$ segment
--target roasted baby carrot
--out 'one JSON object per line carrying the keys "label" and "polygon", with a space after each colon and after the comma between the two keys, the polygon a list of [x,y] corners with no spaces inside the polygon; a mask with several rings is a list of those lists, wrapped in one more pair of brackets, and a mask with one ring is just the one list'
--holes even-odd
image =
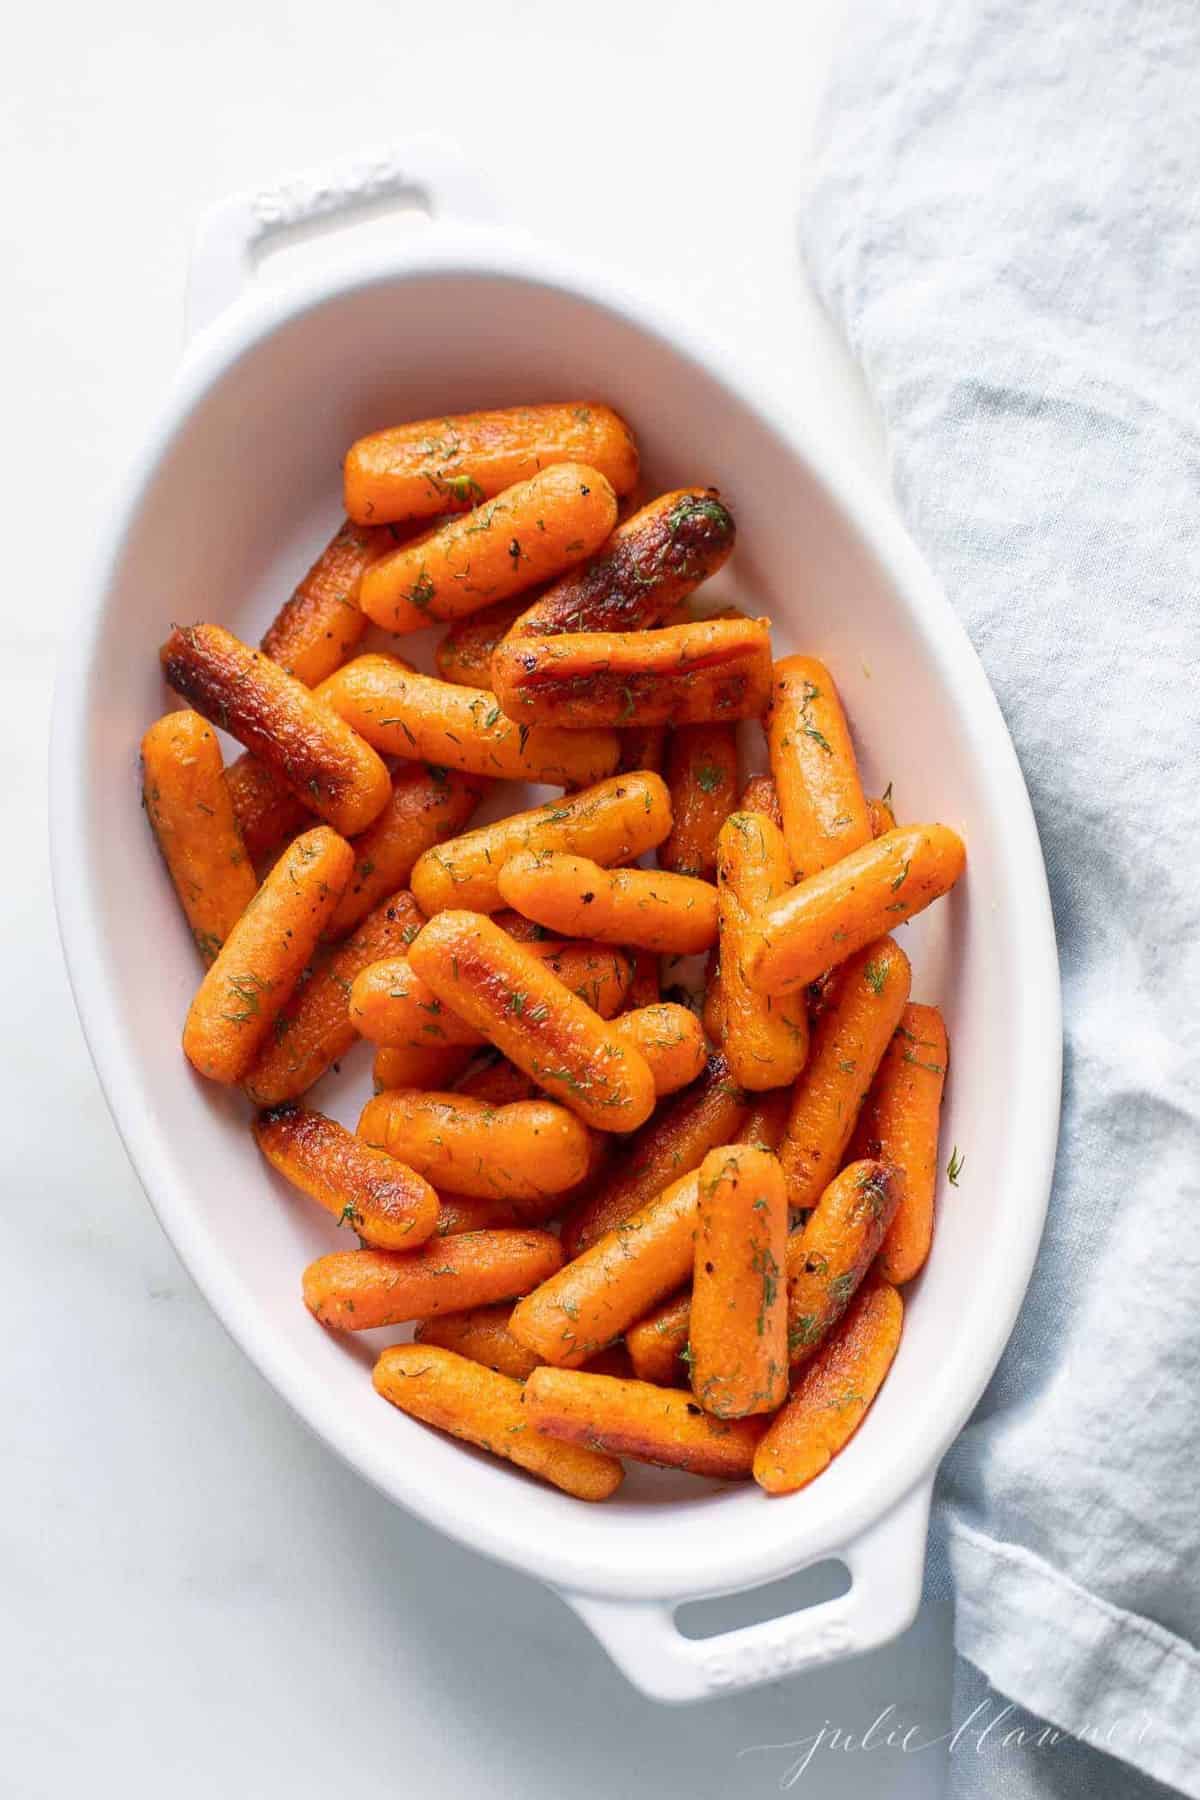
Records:
{"label": "roasted baby carrot", "polygon": [[619,1460],[591,1448],[543,1435],[532,1422],[523,1405],[520,1381],[433,1344],[415,1343],[385,1349],[376,1364],[373,1377],[376,1390],[400,1410],[507,1460],[579,1499],[601,1501],[616,1491],[625,1474]]}
{"label": "roasted baby carrot", "polygon": [[749,1115],[748,1097],[732,1081],[727,1064],[720,1055],[712,1055],[697,1083],[655,1114],[623,1150],[619,1169],[594,1190],[581,1195],[565,1216],[562,1237],[567,1256],[574,1257],[641,1208],[681,1176],[697,1169],[710,1148],[734,1139]]}
{"label": "roasted baby carrot", "polygon": [[346,519],[270,625],[260,644],[264,653],[307,687],[314,687],[347,659],[363,634],[367,623],[358,603],[359,586],[364,569],[386,551],[396,548],[396,538],[388,528],[364,527]]}
{"label": "roasted baby carrot", "polygon": [[454,1091],[487,1101],[494,1106],[534,1097],[536,1090],[536,1084],[492,1046],[487,1046],[474,1058],[466,1071],[454,1084]]}
{"label": "roasted baby carrot", "polygon": [[435,1345],[518,1381],[523,1381],[541,1360],[512,1337],[507,1327],[512,1308],[507,1303],[473,1308],[459,1313],[449,1313],[421,1321],[414,1332],[414,1343]]}
{"label": "roasted baby carrot", "polygon": [[664,766],[668,733],[667,727],[663,725],[642,727],[626,725],[619,730],[619,772],[650,770],[661,774]]}
{"label": "roasted baby carrot", "polygon": [[812,1360],[799,1373],[787,1403],[769,1425],[755,1452],[753,1471],[756,1481],[769,1493],[793,1493],[820,1474],[854,1434],[887,1375],[899,1344],[903,1319],[903,1303],[895,1288],[873,1279],[863,1285],[847,1313]]}
{"label": "roasted baby carrot", "polygon": [[737,618],[708,620],[649,631],[601,632],[506,638],[493,654],[493,687],[505,713],[524,724],[555,721],[575,729],[603,726],[670,724],[678,726],[713,721],[732,721],[760,715],[768,702],[771,681],[770,640],[767,620]]}
{"label": "roasted baby carrot", "polygon": [[310,976],[297,988],[274,1020],[272,1030],[242,1081],[248,1096],[260,1106],[271,1106],[305,1093],[356,1041],[358,1033],[348,1011],[350,988],[359,971],[381,958],[401,952],[425,922],[410,894],[400,891],[370,914],[353,934],[333,950],[326,949],[314,959]]}
{"label": "roasted baby carrot", "polygon": [[366,829],[386,805],[391,789],[387,770],[377,753],[294,677],[217,625],[178,626],[159,652],[166,681],[201,714],[228,731],[248,749],[279,772],[305,804],[346,837]]}
{"label": "roasted baby carrot", "polygon": [[727,1145],[709,1152],[700,1168],[690,1323],[690,1378],[693,1393],[707,1412],[724,1419],[777,1410],[786,1397],[788,1382],[788,1299],[784,1272],[788,1232],[788,1201],[783,1173],[774,1155],[751,1146]]}
{"label": "roasted baby carrot", "polygon": [[673,1296],[660,1304],[626,1330],[624,1339],[632,1364],[634,1376],[641,1381],[668,1387],[689,1386],[688,1369],[691,1295],[690,1290]]}
{"label": "roasted baby carrot", "polygon": [[473,1056],[469,1048],[443,1048],[383,1047],[376,1052],[373,1067],[373,1085],[377,1093],[388,1089],[415,1088],[445,1091],[463,1074]]}
{"label": "roasted baby carrot", "polygon": [[296,839],[280,859],[230,933],[193,999],[183,1031],[183,1050],[196,1069],[210,1079],[227,1084],[239,1081],[250,1068],[307,964],[347,880],[353,860],[352,848],[328,827],[319,827]]}
{"label": "roasted baby carrot", "polygon": [[694,488],[673,491],[656,498],[622,523],[594,556],[553,583],[513,625],[513,636],[548,636],[563,632],[632,631],[665,624],[679,603],[726,562],[735,542],[735,521],[714,490]]}
{"label": "roasted baby carrot", "polygon": [[[355,980],[349,999],[349,1015],[358,1033],[383,1046],[418,1048],[436,1045],[478,1048],[488,1040],[488,1033],[475,1028],[450,1002],[443,1002],[406,956],[385,959],[365,968]],[[606,1020],[619,1010],[629,979],[628,958],[602,944],[545,938],[520,945],[522,950],[550,970],[558,981]],[[519,1016],[530,1002],[519,992],[508,1008]],[[486,915],[443,913],[438,918],[484,920]]]}
{"label": "roasted baby carrot", "polygon": [[463,618],[453,625],[435,648],[435,661],[439,674],[444,681],[478,689],[491,689],[491,659],[495,649],[525,608],[528,595],[522,595]]}
{"label": "roasted baby carrot", "polygon": [[360,605],[369,618],[394,633],[418,631],[435,620],[453,620],[506,600],[554,577],[593,553],[610,534],[616,521],[617,505],[614,490],[604,475],[593,467],[564,461],[510,487],[477,508],[379,559],[364,572],[360,587]]}
{"label": "roasted baby carrot", "polygon": [[661,1001],[661,960],[656,952],[644,950],[630,951],[632,977],[625,1001],[626,1009],[633,1010],[657,1004]]}
{"label": "roasted baby carrot", "polygon": [[619,745],[615,731],[569,731],[550,726],[522,727],[505,718],[493,693],[453,685],[415,672],[397,658],[374,654],[356,658],[322,686],[322,700],[369,743],[382,752],[458,770],[467,774],[575,787],[596,782],[616,769]]}
{"label": "roasted baby carrot", "polygon": [[840,969],[830,1000],[814,1028],[808,1061],[793,1091],[787,1128],[779,1149],[793,1209],[813,1208],[840,1166],[863,1101],[907,1003],[911,979],[909,959],[890,937],[856,954]]}
{"label": "roasted baby carrot", "polygon": [[369,1147],[331,1118],[290,1102],[260,1114],[252,1127],[256,1141],[264,1156],[283,1177],[317,1202],[372,1247],[389,1251],[414,1249],[433,1234],[439,1219],[439,1196],[421,1176],[384,1153]]}
{"label": "roasted baby carrot", "polygon": [[720,927],[720,990],[722,1047],[735,1081],[752,1092],[790,1085],[804,1068],[809,1046],[808,1018],[804,994],[759,994],[748,985],[745,971],[755,940],[755,922],[762,908],[789,886],[790,861],[782,833],[765,814],[739,811],[732,814],[720,831],[717,879]]}
{"label": "roasted baby carrot", "polygon": [[418,421],[379,431],[355,441],[344,462],[345,506],[350,517],[366,524],[431,518],[472,508],[557,462],[583,463],[602,472],[619,495],[632,491],[638,479],[638,452],[627,424],[608,406],[589,402],[508,408]]}
{"label": "roasted baby carrot", "polygon": [[203,963],[211,964],[256,891],[257,882],[238,829],[229,791],[223,779],[221,754],[214,731],[198,714],[185,710],[168,714],[149,728],[142,741],[143,796],[146,810]]}
{"label": "roasted baby carrot", "polygon": [[867,803],[873,837],[878,838],[895,829],[897,824],[892,801],[892,790],[890,782],[883,796],[876,798],[868,798]]}
{"label": "roasted baby carrot", "polygon": [[711,884],[691,877],[637,868],[606,869],[587,857],[571,853],[527,850],[510,857],[499,872],[498,885],[504,901],[542,925],[570,936],[589,935],[601,941],[684,955],[705,951],[717,938],[717,893]]}
{"label": "roasted baby carrot", "polygon": [[540,1284],[561,1265],[561,1249],[555,1236],[540,1230],[481,1230],[456,1236],[435,1238],[411,1251],[395,1252],[362,1249],[328,1254],[310,1264],[303,1275],[304,1303],[321,1323],[340,1330],[356,1331],[397,1324],[443,1312],[459,1312],[478,1305],[514,1298]]}
{"label": "roasted baby carrot", "polygon": [[498,1107],[453,1092],[387,1090],[365,1104],[357,1134],[413,1167],[436,1185],[475,1196],[526,1199],[562,1192],[584,1177],[589,1163],[589,1135],[580,1120],[561,1106],[539,1099]]}
{"label": "roasted baby carrot", "polygon": [[561,1439],[658,1465],[714,1478],[735,1478],[749,1475],[762,1430],[761,1422],[753,1419],[717,1419],[704,1412],[690,1394],[633,1380],[544,1366],[534,1370],[523,1388],[523,1409],[537,1429]]}
{"label": "roasted baby carrot", "polygon": [[662,779],[649,771],[615,777],[562,799],[476,829],[423,854],[412,872],[411,888],[425,912],[431,915],[450,907],[493,913],[503,905],[498,886],[499,871],[507,860],[521,850],[577,852],[607,866],[631,861],[661,842],[670,829],[669,797]]}
{"label": "roasted baby carrot", "polygon": [[689,1008],[678,1003],[661,1002],[623,1013],[613,1021],[612,1029],[619,1040],[637,1050],[650,1068],[656,1093],[660,1097],[671,1094],[695,1081],[705,1067],[707,1050],[700,1022]]}
{"label": "roasted baby carrot", "polygon": [[792,1098],[791,1089],[781,1088],[773,1091],[754,1095],[752,1108],[736,1137],[738,1141],[774,1152],[778,1149],[785,1131]]}
{"label": "roasted baby carrot", "polygon": [[338,939],[354,929],[374,907],[406,886],[417,859],[429,848],[458,833],[472,815],[488,785],[484,780],[443,767],[401,762],[393,775],[391,797],[377,820],[354,843],[356,858],[353,874],[329,925],[328,937]]}
{"label": "roasted baby carrot", "polygon": [[224,777],[234,814],[247,854],[253,863],[258,864],[274,854],[290,836],[311,822],[312,814],[275,769],[247,751],[226,767]]}
{"label": "roasted baby carrot", "polygon": [[443,1188],[439,1196],[439,1210],[436,1228],[437,1234],[443,1236],[488,1230],[517,1228],[541,1225],[555,1216],[560,1204],[560,1196],[549,1196],[536,1201],[522,1201],[455,1194]]}
{"label": "roasted baby carrot", "polygon": [[717,861],[717,842],[721,828],[733,809],[737,777],[737,745],[735,727],[725,724],[703,724],[682,727],[672,732],[667,756],[666,777],[672,808],[672,832],[658,850],[658,865],[670,871],[712,880]]}
{"label": "roasted baby carrot", "polygon": [[874,1260],[895,1212],[897,1193],[891,1170],[877,1160],[863,1159],[847,1165],[824,1190],[806,1225],[787,1241],[787,1275],[788,1353],[793,1369],[806,1361],[838,1321]]}
{"label": "roasted baby carrot", "polygon": [[899,1202],[878,1257],[877,1270],[885,1280],[900,1285],[914,1278],[926,1261],[932,1239],[938,1156],[939,1117],[948,1061],[948,1039],[939,1009],[924,1005],[910,1005],[905,1008],[864,1103],[850,1147],[850,1156],[879,1158],[891,1168]]}
{"label": "roasted baby carrot", "polygon": [[527,1295],[514,1310],[509,1326],[514,1336],[548,1362],[575,1368],[615,1339],[659,1301],[675,1291],[691,1271],[697,1212],[698,1172],[681,1178]]}
{"label": "roasted baby carrot", "polygon": [[871,840],[871,822],[858,771],[849,730],[833,679],[825,665],[812,657],[790,656],[775,664],[766,729],[770,762],[782,815],[783,831],[797,880],[811,877]]}
{"label": "roasted baby carrot", "polygon": [[760,812],[768,817],[777,827],[782,828],[782,817],[775,783],[770,774],[761,773],[753,776],[747,781],[739,801],[738,811]]}
{"label": "roasted baby carrot", "polygon": [[756,941],[747,965],[747,980],[759,992],[788,992],[814,981],[827,971],[925,908],[955,885],[965,866],[965,848],[956,833],[941,824],[902,826],[845,857],[842,861],[791,888],[763,908],[756,921]]}

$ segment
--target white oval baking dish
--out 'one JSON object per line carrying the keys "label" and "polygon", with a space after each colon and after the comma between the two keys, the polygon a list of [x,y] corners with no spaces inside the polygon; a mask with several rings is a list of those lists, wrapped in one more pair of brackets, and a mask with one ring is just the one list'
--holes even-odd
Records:
{"label": "white oval baking dish", "polygon": [[[52,738],[51,843],[61,933],[82,1023],[116,1123],[165,1230],[227,1329],[302,1418],[369,1481],[440,1529],[557,1587],[638,1687],[663,1700],[696,1699],[871,1648],[905,1628],[918,1604],[930,1492],[939,1461],[981,1394],[1014,1323],[1042,1229],[1056,1138],[1061,1067],[1058,968],[1044,870],[1023,779],[994,697],[962,628],[889,507],[738,372],[733,357],[625,286],[485,224],[482,188],[444,147],[422,144],[227,203],[201,228],[190,296],[195,334],[167,400],[115,502],[61,669]],[[632,419],[657,482],[717,482],[736,508],[740,544],[721,589],[773,617],[780,651],[803,646],[831,663],[856,727],[870,788],[893,781],[901,818],[943,818],[966,836],[970,872],[954,895],[903,934],[916,968],[914,994],[944,1007],[954,1051],[943,1138],[966,1156],[959,1186],[941,1185],[935,1252],[907,1299],[905,1337],[890,1379],[854,1441],[815,1485],[786,1499],[634,1469],[614,1503],[582,1506],[384,1407],[369,1383],[370,1346],[337,1340],[312,1323],[298,1297],[301,1268],[336,1238],[324,1219],[268,1176],[248,1135],[243,1102],[196,1081],[176,1045],[198,966],[137,801],[137,745],[144,726],[167,706],[155,653],[172,619],[213,618],[254,639],[339,517],[339,457],[357,434],[395,420],[476,406],[579,395],[603,397]],[[433,226],[281,286],[254,281],[252,249],[269,237],[414,186],[430,196]],[[850,1591],[811,1609],[699,1641],[681,1636],[672,1617],[680,1601],[764,1584],[834,1555],[850,1569]],[[322,1102],[350,1117],[368,1082],[361,1062],[348,1086]]]}

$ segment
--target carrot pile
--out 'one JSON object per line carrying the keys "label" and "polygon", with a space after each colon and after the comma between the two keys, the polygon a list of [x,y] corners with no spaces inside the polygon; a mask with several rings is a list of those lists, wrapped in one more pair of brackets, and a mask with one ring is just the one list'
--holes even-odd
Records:
{"label": "carrot pile", "polygon": [[[688,598],[732,553],[735,522],[715,489],[680,488],[638,504],[638,447],[618,414],[593,403],[503,409],[407,424],[359,440],[345,457],[345,521],[255,648],[212,622],[174,628],[161,653],[165,679],[187,705],[150,726],[142,743],[146,810],[205,968],[183,1029],[183,1051],[202,1077],[241,1088],[256,1109],[252,1132],[266,1162],[358,1239],[303,1272],[303,1299],[333,1332],[416,1325],[377,1359],[374,1387],[397,1408],[589,1501],[614,1493],[627,1457],[791,1493],[816,1477],[856,1431],[895,1358],[904,1316],[899,1289],[924,1267],[932,1242],[948,1037],[937,1007],[910,1001],[910,963],[894,933],[957,883],[966,862],[961,839],[942,823],[897,824],[890,796],[867,796],[833,675],[809,655],[772,660],[769,622],[733,611],[697,618]],[[375,1045],[375,1088],[353,1133],[304,1102],[309,1090],[360,1038]],[[513,780],[560,788],[560,798],[470,827],[480,801]],[[434,675],[414,668],[402,639],[440,620]],[[663,976],[688,957],[708,958],[703,990],[663,989]],[[758,736],[769,767],[738,786],[747,733]],[[226,769],[214,725],[244,747]]]}

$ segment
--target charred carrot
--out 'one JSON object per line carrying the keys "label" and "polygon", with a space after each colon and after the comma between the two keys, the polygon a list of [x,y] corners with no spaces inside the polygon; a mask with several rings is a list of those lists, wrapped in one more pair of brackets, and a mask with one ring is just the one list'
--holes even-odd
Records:
{"label": "charred carrot", "polygon": [[776,1410],[786,1397],[788,1382],[788,1300],[784,1271],[788,1232],[788,1203],[783,1173],[773,1154],[750,1146],[728,1145],[709,1152],[700,1168],[690,1323],[690,1375],[692,1391],[706,1411],[723,1419]]}
{"label": "charred carrot", "polygon": [[238,829],[228,787],[223,780],[221,754],[214,732],[197,713],[181,710],[166,716],[149,728],[142,740],[143,794],[146,810],[203,963],[211,964],[254,895],[257,883]]}
{"label": "charred carrot", "polygon": [[565,1216],[562,1237],[567,1256],[574,1257],[641,1208],[681,1176],[697,1169],[711,1147],[733,1140],[749,1115],[748,1097],[732,1081],[727,1063],[718,1055],[712,1055],[697,1083],[655,1114],[623,1151],[619,1171],[593,1191],[582,1195]]}
{"label": "charred carrot", "polygon": [[416,861],[426,850],[458,833],[473,814],[489,784],[480,779],[440,766],[429,767],[402,762],[393,775],[391,797],[376,822],[353,843],[356,856],[354,871],[330,924],[328,936],[336,940],[354,929],[372,909],[407,885]]}
{"label": "charred carrot", "polygon": [[396,547],[396,537],[387,529],[360,526],[346,519],[274,619],[260,643],[264,653],[307,687],[314,687],[347,659],[363,634],[367,622],[357,602],[362,572],[382,554]]}
{"label": "charred carrot", "polygon": [[471,1059],[471,1050],[464,1048],[438,1048],[384,1047],[377,1050],[373,1066],[373,1083],[376,1093],[391,1089],[410,1088],[445,1091],[463,1074]]}
{"label": "charred carrot", "polygon": [[631,861],[661,842],[670,828],[669,796],[662,780],[650,771],[615,777],[563,799],[474,830],[423,854],[410,877],[412,889],[424,911],[431,915],[450,907],[491,913],[503,907],[498,884],[499,869],[520,850],[577,852],[606,866]]}
{"label": "charred carrot", "polygon": [[491,689],[491,658],[496,648],[525,609],[528,595],[522,595],[465,617],[453,625],[435,648],[435,661],[439,675],[444,681],[478,689]]}
{"label": "charred carrot", "polygon": [[850,1148],[850,1156],[879,1158],[891,1168],[898,1197],[896,1211],[878,1256],[877,1270],[884,1279],[899,1286],[914,1278],[927,1260],[932,1239],[938,1156],[939,1115],[948,1062],[948,1041],[941,1014],[935,1006],[910,1005],[905,1008],[864,1103]]}
{"label": "charred carrot", "polygon": [[553,1234],[535,1230],[489,1230],[430,1240],[412,1251],[396,1252],[363,1249],[327,1254],[310,1264],[303,1275],[304,1302],[320,1323],[339,1330],[360,1331],[513,1298],[536,1287],[561,1265],[561,1248]]}
{"label": "charred carrot", "polygon": [[761,910],[756,921],[757,942],[747,963],[747,980],[758,992],[785,993],[804,986],[927,907],[955,884],[966,866],[963,841],[946,826],[931,824],[900,827],[854,852],[835,865],[789,889]]}
{"label": "charred carrot", "polygon": [[775,664],[766,728],[770,761],[782,816],[782,828],[797,880],[813,876],[871,840],[871,824],[848,727],[832,676],[824,664],[811,657],[791,656]]}
{"label": "charred carrot", "polygon": [[357,1134],[415,1169],[436,1185],[485,1198],[532,1199],[566,1190],[586,1174],[590,1156],[587,1129],[564,1107],[539,1099],[496,1108],[453,1092],[387,1090],[366,1103]]}
{"label": "charred carrot", "polygon": [[517,407],[418,421],[379,431],[354,442],[344,463],[345,505],[351,518],[367,524],[432,518],[442,514],[468,510],[557,462],[583,463],[602,472],[619,495],[632,491],[638,479],[638,452],[627,424],[608,406],[591,402]]}
{"label": "charred carrot", "polygon": [[240,834],[251,863],[259,864],[278,851],[286,840],[312,821],[312,814],[276,770],[248,752],[244,752],[225,768],[224,779]]}
{"label": "charred carrot", "polygon": [[438,1223],[439,1197],[433,1188],[411,1170],[382,1152],[369,1148],[335,1120],[290,1102],[260,1114],[252,1128],[260,1151],[283,1177],[352,1229],[366,1243],[381,1250],[413,1249],[432,1235]]}
{"label": "charred carrot", "polygon": [[833,993],[814,1030],[808,1062],[793,1091],[787,1129],[779,1148],[793,1209],[813,1208],[841,1164],[865,1096],[908,1000],[912,969],[903,951],[888,937],[850,958],[839,973]]}
{"label": "charred carrot", "polygon": [[723,724],[684,726],[672,733],[668,752],[666,778],[672,806],[672,831],[658,851],[658,865],[668,870],[712,880],[717,862],[717,842],[722,826],[733,809],[737,775],[737,744],[734,726]]}
{"label": "charred carrot", "polygon": [[806,1361],[838,1321],[868,1271],[894,1216],[898,1194],[891,1170],[877,1161],[865,1159],[849,1164],[824,1190],[805,1227],[791,1236],[787,1248],[787,1276],[788,1352],[793,1369]]}
{"label": "charred carrot", "polygon": [[612,1029],[619,1040],[638,1051],[650,1068],[656,1093],[660,1097],[674,1093],[697,1079],[707,1062],[707,1050],[700,1022],[689,1008],[677,1003],[662,1002],[624,1013],[613,1021]]}
{"label": "charred carrot", "polygon": [[257,650],[248,647],[218,625],[203,624],[175,629],[160,652],[165,680],[201,714],[228,731],[262,760],[278,771],[308,807],[347,837],[365,829],[381,812],[391,792],[387,770],[377,753],[298,681]]}
{"label": "charred carrot", "polygon": [[507,1303],[473,1308],[459,1313],[449,1313],[420,1321],[414,1334],[414,1343],[435,1345],[518,1381],[524,1381],[541,1360],[513,1337],[507,1328],[512,1308]]}
{"label": "charred carrot", "polygon": [[512,719],[529,724],[556,721],[575,729],[604,726],[671,724],[677,726],[760,716],[768,701],[771,681],[770,640],[767,621],[737,618],[708,620],[650,631],[581,633],[505,639],[492,656],[493,686],[502,708]]}
{"label": "charred carrot", "polygon": [[424,921],[410,894],[402,891],[369,914],[355,933],[334,949],[317,954],[308,979],[297,988],[274,1020],[272,1031],[243,1079],[246,1092],[259,1106],[271,1106],[304,1093],[355,1044],[358,1035],[348,1009],[350,988],[359,971],[385,956],[397,953],[410,942]]}
{"label": "charred carrot", "polygon": [[775,783],[770,774],[760,773],[751,777],[745,785],[739,803],[738,810],[761,813],[768,817],[776,827],[782,828],[782,817]]}
{"label": "charred carrot", "polygon": [[308,962],[349,875],[354,856],[348,844],[325,826],[298,837],[283,855],[225,941],[192,1002],[183,1033],[183,1049],[195,1068],[209,1079],[228,1084],[240,1081],[255,1059]]}
{"label": "charred carrot", "polygon": [[539,1430],[564,1440],[603,1449],[609,1453],[714,1478],[735,1478],[749,1475],[762,1430],[761,1422],[753,1419],[716,1419],[702,1410],[690,1394],[637,1381],[545,1366],[534,1369],[523,1389],[524,1410]]}
{"label": "charred carrot", "polygon": [[586,562],[559,579],[514,623],[513,636],[548,636],[567,632],[632,631],[665,624],[679,603],[726,562],[735,542],[735,521],[714,490],[692,487],[660,495],[621,524],[599,551]]}
{"label": "charred carrot", "polygon": [[508,858],[498,875],[499,892],[509,904],[546,927],[570,936],[588,934],[600,941],[684,955],[706,950],[717,938],[717,893],[711,884],[692,877],[637,868],[605,869],[586,856],[529,850]]}
{"label": "charred carrot", "polygon": [[447,910],[433,918],[409,951],[409,966],[447,1010],[492,1042],[541,1087],[595,1129],[633,1130],[648,1117],[655,1104],[655,1084],[650,1068],[638,1049],[567,988],[536,953],[540,946],[518,943],[485,915]]}
{"label": "charred carrot", "polygon": [[763,907],[788,887],[790,863],[783,835],[765,814],[739,811],[731,815],[720,832],[718,874],[722,1047],[735,1081],[752,1092],[790,1085],[803,1069],[808,1054],[809,1032],[804,994],[773,995],[756,992],[746,981],[746,967],[756,940],[754,924]]}
{"label": "charred carrot", "polygon": [[401,634],[419,630],[436,620],[452,620],[504,601],[550,579],[593,553],[610,534],[616,521],[617,503],[613,488],[602,473],[587,465],[563,462],[510,487],[464,518],[458,518],[377,560],[363,573],[359,601],[366,616],[390,631]]}
{"label": "charred carrot", "polygon": [[610,731],[569,731],[550,726],[523,728],[505,717],[493,693],[453,685],[412,671],[404,662],[385,655],[365,655],[344,666],[322,688],[322,700],[367,742],[386,754],[422,761],[473,775],[574,787],[595,782],[614,771],[618,757],[617,733]]}
{"label": "charred carrot", "polygon": [[675,1291],[691,1270],[697,1211],[698,1173],[694,1172],[676,1182],[528,1294],[514,1310],[509,1327],[515,1337],[547,1361],[565,1367],[577,1367],[624,1332],[660,1300]]}
{"label": "charred carrot", "polygon": [[659,1386],[676,1387],[689,1385],[688,1369],[691,1298],[690,1290],[670,1297],[625,1330],[625,1340],[636,1379]]}
{"label": "charred carrot", "polygon": [[887,1375],[899,1344],[903,1319],[903,1303],[895,1288],[879,1280],[865,1283],[847,1313],[819,1351],[798,1375],[790,1399],[769,1425],[755,1452],[753,1471],[756,1481],[769,1493],[789,1493],[803,1487],[823,1471],[854,1434]]}
{"label": "charred carrot", "polygon": [[438,1346],[414,1343],[385,1349],[376,1365],[373,1379],[377,1391],[400,1410],[509,1461],[575,1497],[590,1501],[604,1500],[620,1486],[624,1472],[619,1460],[591,1448],[543,1435],[531,1421],[522,1404],[521,1382]]}

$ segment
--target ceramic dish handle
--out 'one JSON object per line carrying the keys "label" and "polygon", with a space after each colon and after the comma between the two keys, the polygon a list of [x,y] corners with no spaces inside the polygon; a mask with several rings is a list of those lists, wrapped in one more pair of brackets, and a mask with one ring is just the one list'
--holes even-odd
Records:
{"label": "ceramic dish handle", "polygon": [[211,322],[238,298],[254,277],[255,253],[273,238],[325,220],[333,224],[374,203],[416,193],[432,215],[467,223],[491,223],[497,215],[487,185],[449,142],[423,136],[376,151],[351,156],[325,167],[297,172],[265,187],[231,196],[207,211],[197,228],[188,283],[187,320],[189,338]]}
{"label": "ceramic dish handle", "polygon": [[877,1648],[903,1631],[914,1619],[921,1596],[931,1485],[922,1485],[854,1542],[833,1553],[850,1572],[851,1586],[845,1595],[800,1611],[701,1640],[681,1635],[674,1621],[675,1604],[661,1601],[623,1601],[573,1592],[562,1594],[628,1678],[651,1699],[678,1703],[716,1697]]}

